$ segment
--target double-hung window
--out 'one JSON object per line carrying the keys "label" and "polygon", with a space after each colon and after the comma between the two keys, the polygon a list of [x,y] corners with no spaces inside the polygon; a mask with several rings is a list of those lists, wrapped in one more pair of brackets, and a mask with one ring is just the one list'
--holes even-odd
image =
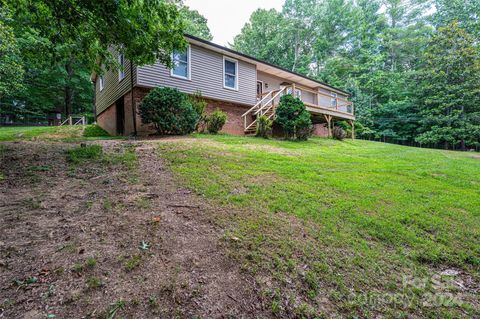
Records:
{"label": "double-hung window", "polygon": [[224,84],[224,88],[235,90],[238,90],[238,61],[224,57],[223,61],[224,65],[223,72],[224,70],[224,77],[223,75]]}
{"label": "double-hung window", "polygon": [[123,54],[119,54],[118,59],[118,64],[120,65],[119,72],[119,81],[123,80],[125,77],[125,59]]}
{"label": "double-hung window", "polygon": [[103,75],[99,77],[99,89],[101,92],[104,88],[104,79]]}
{"label": "double-hung window", "polygon": [[190,45],[186,49],[182,50],[175,50],[172,54],[172,60],[173,66],[171,70],[171,76],[190,80],[190,69],[191,71],[190,64]]}

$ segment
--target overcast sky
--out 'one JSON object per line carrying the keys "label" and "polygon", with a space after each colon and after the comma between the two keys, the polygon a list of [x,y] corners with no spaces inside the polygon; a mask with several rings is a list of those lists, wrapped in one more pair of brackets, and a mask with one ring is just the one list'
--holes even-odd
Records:
{"label": "overcast sky", "polygon": [[208,19],[208,25],[214,38],[213,42],[222,45],[226,45],[233,42],[234,36],[240,33],[241,29],[248,20],[252,12],[259,8],[269,9],[274,8],[280,11],[285,0],[242,0],[238,1],[226,0],[184,0],[184,4],[197,11]]}

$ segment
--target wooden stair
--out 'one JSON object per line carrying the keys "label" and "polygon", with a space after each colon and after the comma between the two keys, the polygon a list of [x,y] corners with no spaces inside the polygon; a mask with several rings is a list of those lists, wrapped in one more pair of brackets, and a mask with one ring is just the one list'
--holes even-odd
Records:
{"label": "wooden stair", "polygon": [[257,119],[261,116],[265,116],[272,120],[275,118],[275,110],[279,99],[281,95],[286,89],[286,87],[284,87],[279,90],[271,91],[266,94],[261,100],[241,116],[244,120],[244,135],[251,135],[256,134],[257,126]]}

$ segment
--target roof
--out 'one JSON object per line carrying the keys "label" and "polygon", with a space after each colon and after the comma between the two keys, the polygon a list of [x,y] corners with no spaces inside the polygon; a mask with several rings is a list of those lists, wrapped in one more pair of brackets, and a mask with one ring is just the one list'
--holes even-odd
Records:
{"label": "roof", "polygon": [[294,80],[298,80],[304,82],[299,84],[304,84],[311,87],[319,86],[327,88],[350,96],[350,93],[338,88],[317,80],[311,78],[301,74],[286,69],[253,57],[231,49],[192,35],[184,34],[189,39],[195,44],[208,47],[216,51],[233,55],[240,59],[254,64],[260,66],[259,71],[264,71],[268,73],[272,73],[271,70],[277,71],[277,76],[288,79]]}

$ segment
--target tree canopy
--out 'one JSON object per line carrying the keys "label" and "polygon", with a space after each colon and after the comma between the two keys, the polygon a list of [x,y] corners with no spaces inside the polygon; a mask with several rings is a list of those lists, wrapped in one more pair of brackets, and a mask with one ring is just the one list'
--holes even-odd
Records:
{"label": "tree canopy", "polygon": [[[428,120],[431,107],[430,98],[436,95],[448,100],[447,91],[457,97],[465,96],[471,108],[464,111],[474,114],[479,111],[480,101],[475,91],[473,79],[454,86],[450,81],[453,75],[450,71],[448,78],[436,79],[433,75],[441,77],[444,70],[451,69],[448,59],[456,59],[455,72],[466,76],[475,70],[474,61],[478,60],[480,20],[480,5],[478,1],[468,0],[286,0],[281,11],[260,9],[254,12],[232,44],[234,49],[320,80],[348,91],[355,106],[355,111],[361,137],[407,144],[427,143],[432,146],[445,146],[443,138],[449,138],[447,132],[452,132],[454,122],[442,122],[442,133],[435,134],[436,138],[428,138],[433,126]],[[461,121],[473,123],[468,130],[469,138],[462,139],[457,137],[450,142],[450,147],[480,147],[480,142],[475,130],[476,124],[465,115]],[[456,32],[448,35],[453,42],[460,41],[463,45],[458,44],[442,51],[437,42],[444,37],[445,29],[455,28]],[[460,107],[460,97],[454,102]],[[463,44],[467,45],[469,54],[464,54],[466,49]]]}
{"label": "tree canopy", "polygon": [[0,99],[1,105],[0,114],[13,114],[17,119],[40,118],[51,112],[60,112],[67,116],[71,114],[81,114],[92,116],[93,91],[90,76],[93,70],[100,72],[102,68],[108,69],[119,67],[111,52],[112,46],[123,53],[127,59],[139,65],[152,63],[156,61],[169,65],[172,50],[185,46],[184,32],[208,39],[212,37],[205,18],[196,11],[192,11],[181,3],[161,0],[110,0],[106,1],[86,0],[0,0],[0,58]]}

